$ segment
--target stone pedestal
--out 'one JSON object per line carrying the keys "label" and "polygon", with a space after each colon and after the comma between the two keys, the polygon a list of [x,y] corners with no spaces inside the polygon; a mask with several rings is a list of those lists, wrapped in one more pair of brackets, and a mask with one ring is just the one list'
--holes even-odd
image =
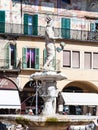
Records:
{"label": "stone pedestal", "polygon": [[37,81],[37,80],[41,80],[42,83],[40,87],[39,92],[40,96],[43,98],[44,102],[44,107],[42,113],[44,115],[54,115],[56,112],[56,98],[58,93],[56,84],[57,82],[58,81],[66,79],[65,75],[61,74],[63,73],[58,73],[54,71],[44,71],[42,72],[38,72],[31,75],[31,78]]}
{"label": "stone pedestal", "polygon": [[54,115],[56,110],[55,106],[56,102],[55,98],[57,97],[57,92],[54,86],[49,86],[47,89],[47,96],[46,96],[43,98],[45,103],[44,104],[44,108],[42,114],[45,115],[50,115],[50,114]]}

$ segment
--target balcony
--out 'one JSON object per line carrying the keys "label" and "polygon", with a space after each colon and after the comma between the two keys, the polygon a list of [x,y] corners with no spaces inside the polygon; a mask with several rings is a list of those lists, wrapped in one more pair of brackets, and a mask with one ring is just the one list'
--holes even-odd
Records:
{"label": "balcony", "polygon": [[[10,59],[0,59],[0,71],[7,72],[11,71],[12,72],[19,72],[21,70],[26,71],[30,71],[28,70],[33,71],[40,71],[43,67],[43,63],[44,63],[43,59],[39,59],[39,63],[37,67],[37,69],[35,65],[34,64],[32,68],[30,64],[28,65],[30,66],[23,67],[23,61],[18,60],[20,61],[17,61],[13,62],[12,64]],[[59,71],[60,71],[60,60],[56,59],[56,61],[54,58],[53,65],[54,70]]]}
{"label": "balcony", "polygon": [[[9,36],[13,37],[13,38],[22,36],[35,37],[43,37],[44,39],[45,35],[45,27],[40,26],[36,27],[33,26],[33,27],[27,25],[26,29],[27,29],[26,31],[25,28],[23,25],[19,24],[4,23],[0,23],[0,35],[3,36],[7,37]],[[94,31],[77,30],[76,30],[60,28],[54,28],[55,36],[58,37],[59,37],[66,40],[75,40],[82,41],[97,42],[98,40],[98,32]],[[28,29],[27,28],[28,26]]]}
{"label": "balcony", "polygon": [[18,72],[20,71],[20,61],[17,61],[17,63],[15,62],[10,62],[13,60],[7,59],[0,59],[0,71],[7,72],[11,71]]}

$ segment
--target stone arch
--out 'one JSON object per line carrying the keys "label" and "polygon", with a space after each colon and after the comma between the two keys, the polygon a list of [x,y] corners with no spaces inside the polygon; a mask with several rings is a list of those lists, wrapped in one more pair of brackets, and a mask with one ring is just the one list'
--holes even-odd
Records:
{"label": "stone arch", "polygon": [[[98,93],[98,87],[94,84],[88,81],[87,81],[75,80],[77,81],[73,81],[69,83],[65,86],[64,87],[62,90],[64,92],[74,92],[79,93],[77,92],[82,93]],[[96,111],[96,106],[91,107],[93,106],[84,106],[86,105],[82,106],[69,105],[69,108],[70,114],[78,114],[76,113],[81,114],[85,114],[83,115],[88,114],[89,114],[89,113],[93,115],[96,115],[97,109]]]}
{"label": "stone arch", "polygon": [[19,91],[18,87],[14,81],[6,77],[0,77],[0,89],[14,89]]}
{"label": "stone arch", "polygon": [[[0,98],[1,98],[0,103],[0,114],[13,114],[11,113],[15,114],[14,113],[16,114],[16,112],[19,112],[15,110],[19,110],[20,113],[21,106],[20,102],[19,91],[18,87],[15,82],[11,79],[7,77],[3,76],[0,76],[0,93],[1,97]],[[4,97],[4,101],[3,99]],[[3,104],[2,102],[3,100]]]}
{"label": "stone arch", "polygon": [[74,88],[74,87],[78,87],[76,88],[79,89],[83,91],[83,92],[96,93],[98,92],[98,87],[92,83],[88,81],[75,80],[77,81],[73,81],[69,83],[65,86],[64,87],[62,90],[63,92],[67,89],[71,87],[70,86]]}

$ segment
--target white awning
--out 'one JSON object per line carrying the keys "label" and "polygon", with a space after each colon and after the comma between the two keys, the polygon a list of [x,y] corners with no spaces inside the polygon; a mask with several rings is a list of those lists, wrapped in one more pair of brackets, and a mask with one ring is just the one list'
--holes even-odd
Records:
{"label": "white awning", "polygon": [[21,107],[19,95],[17,90],[0,90],[0,108],[6,109],[4,108],[13,109],[21,109]]}
{"label": "white awning", "polygon": [[61,92],[61,94],[65,102],[65,105],[98,105],[98,94],[92,93],[75,93]]}

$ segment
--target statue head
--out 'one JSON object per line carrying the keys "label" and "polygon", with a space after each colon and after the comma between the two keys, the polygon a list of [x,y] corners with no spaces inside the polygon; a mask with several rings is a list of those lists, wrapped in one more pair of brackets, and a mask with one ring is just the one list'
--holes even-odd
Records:
{"label": "statue head", "polygon": [[52,19],[48,16],[47,16],[45,20],[48,24]]}
{"label": "statue head", "polygon": [[54,25],[54,23],[52,19],[50,18],[52,17],[47,16],[45,20],[47,23],[48,28],[49,27],[53,27]]}

